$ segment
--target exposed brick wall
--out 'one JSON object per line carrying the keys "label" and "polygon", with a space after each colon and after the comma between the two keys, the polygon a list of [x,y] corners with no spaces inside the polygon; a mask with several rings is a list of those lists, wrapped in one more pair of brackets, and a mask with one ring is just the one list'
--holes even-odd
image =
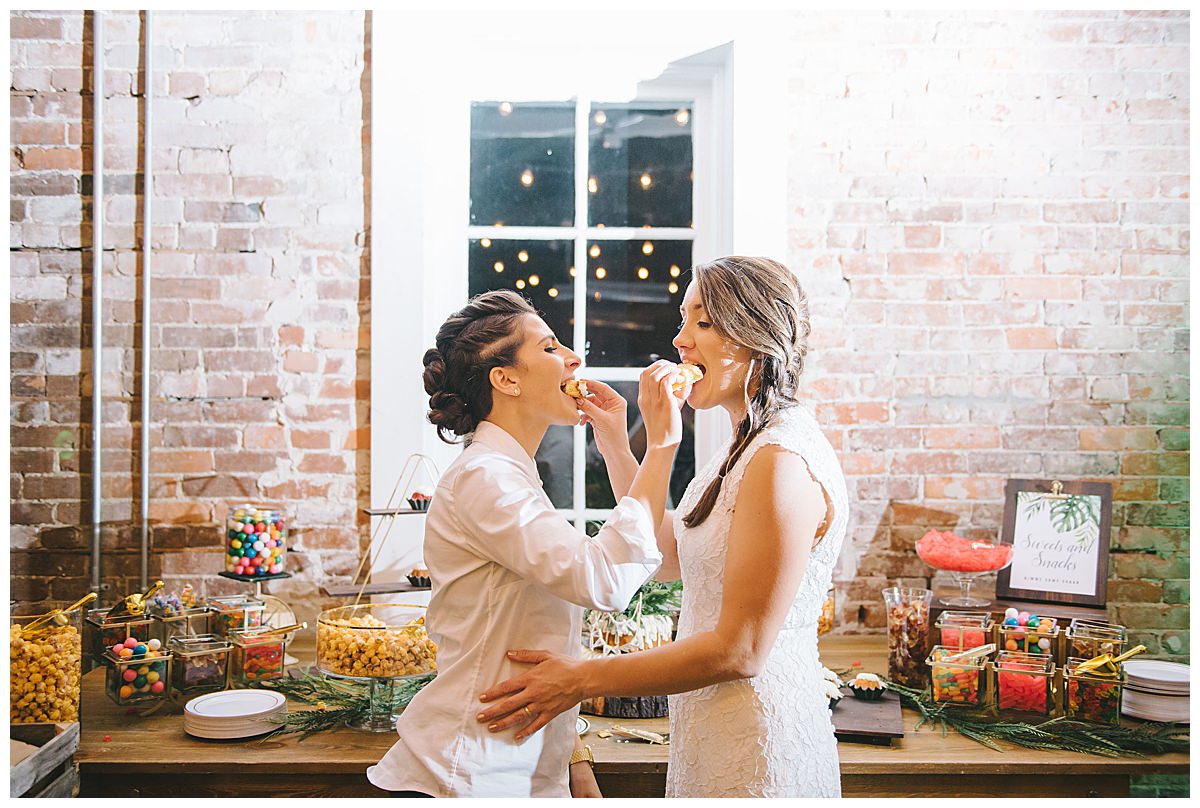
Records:
{"label": "exposed brick wall", "polygon": [[885,620],[879,590],[895,579],[925,586],[931,572],[916,556],[913,544],[929,527],[995,535],[1001,523],[1006,478],[1100,479],[1115,485],[1109,611],[1156,655],[1188,657],[1189,261],[1189,15],[1185,12],[1053,12],[808,13],[796,18],[791,53],[790,262],[807,281],[814,300],[814,360],[810,382],[822,420],[842,457],[855,510],[852,539],[841,574],[843,630],[878,630]]}
{"label": "exposed brick wall", "polygon": [[[300,533],[288,563],[296,578],[272,586],[311,619],[317,582],[353,572],[365,527],[357,512],[366,499],[369,317],[364,178],[369,141],[364,121],[365,19],[363,13],[157,13],[153,14],[153,198],[151,440],[152,575],[165,577],[169,588],[200,579],[210,593],[246,590],[244,585],[214,577],[223,566],[218,524],[231,502],[271,500],[287,504]],[[10,16],[12,41],[12,520],[13,598],[29,602],[77,596],[88,588],[90,535],[91,278],[92,14],[17,11]],[[104,446],[104,578],[118,593],[136,588],[139,569],[140,315],[142,148],[142,21],[136,13],[108,13],[105,27]]]}
{"label": "exposed brick wall", "polygon": [[[928,527],[952,527],[969,534],[997,531],[1006,477],[1100,478],[1115,483],[1111,611],[1158,655],[1188,657],[1188,170],[1189,18],[1186,12],[797,14],[790,48],[790,264],[800,272],[813,300],[815,341],[809,381],[823,421],[844,462],[855,509],[841,580],[842,630],[880,630],[880,589],[887,581],[929,582],[912,544]],[[217,521],[230,501],[257,496],[291,502],[304,533],[292,566],[302,574],[278,590],[310,614],[317,580],[350,573],[366,531],[356,512],[367,492],[368,260],[364,237],[368,83],[363,14],[206,14],[156,13],[155,188],[153,469],[154,573],[181,582],[219,569]],[[87,579],[90,268],[90,15],[18,11],[12,24],[12,546],[14,598],[32,602],[79,593]],[[106,350],[106,577],[125,589],[136,576],[137,431],[135,227],[144,157],[138,153],[140,26],[136,14],[109,14],[105,133],[109,161],[105,282]]]}

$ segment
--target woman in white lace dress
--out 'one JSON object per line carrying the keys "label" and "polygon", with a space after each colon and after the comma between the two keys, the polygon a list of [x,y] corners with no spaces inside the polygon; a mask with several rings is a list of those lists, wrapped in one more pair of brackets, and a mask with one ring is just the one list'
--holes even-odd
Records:
{"label": "woman in white lace dress", "polygon": [[[796,399],[810,331],[807,300],[793,274],[781,264],[764,258],[727,257],[695,268],[681,308],[683,322],[674,343],[682,360],[703,366],[706,376],[684,393],[694,409],[724,408],[734,425],[731,441],[691,482],[676,512],[667,513],[657,535],[664,560],[659,580],[683,579],[685,594],[675,643],[638,653],[588,660],[571,659],[541,651],[517,650],[509,658],[536,666],[484,692],[479,720],[497,732],[518,726],[518,739],[537,732],[556,715],[588,697],[671,694],[668,796],[840,797],[840,773],[830,711],[820,681],[816,624],[847,526],[847,493],[839,462],[813,417]],[[614,487],[631,478],[637,464],[631,455],[617,462],[605,455]]]}

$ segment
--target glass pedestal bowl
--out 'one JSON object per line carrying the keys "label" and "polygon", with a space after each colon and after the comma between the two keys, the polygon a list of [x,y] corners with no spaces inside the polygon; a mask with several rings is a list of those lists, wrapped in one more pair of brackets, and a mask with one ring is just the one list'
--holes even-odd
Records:
{"label": "glass pedestal bowl", "polygon": [[377,604],[369,603],[330,609],[320,614],[317,629],[317,667],[326,676],[363,682],[369,686],[370,706],[368,713],[362,720],[349,724],[354,728],[375,732],[393,731],[395,727],[395,689],[399,682],[436,672],[436,646],[426,633],[424,625],[425,607],[411,604]]}
{"label": "glass pedestal bowl", "polygon": [[990,599],[970,596],[971,586],[980,576],[996,572],[1009,566],[1013,557],[1013,547],[996,539],[969,539],[961,537],[950,531],[939,532],[931,530],[916,542],[916,552],[924,563],[938,570],[948,572],[960,588],[959,596],[939,598],[939,604],[950,606],[977,608],[991,605]]}

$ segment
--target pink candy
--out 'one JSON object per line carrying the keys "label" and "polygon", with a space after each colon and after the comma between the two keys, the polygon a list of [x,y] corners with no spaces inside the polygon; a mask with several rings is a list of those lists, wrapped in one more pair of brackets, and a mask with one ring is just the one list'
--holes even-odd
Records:
{"label": "pink candy", "polygon": [[924,562],[938,569],[959,572],[982,572],[1000,569],[1007,565],[1011,559],[1013,550],[1011,545],[991,545],[984,542],[977,542],[960,537],[951,531],[940,532],[931,530],[916,542],[916,549],[919,556]]}

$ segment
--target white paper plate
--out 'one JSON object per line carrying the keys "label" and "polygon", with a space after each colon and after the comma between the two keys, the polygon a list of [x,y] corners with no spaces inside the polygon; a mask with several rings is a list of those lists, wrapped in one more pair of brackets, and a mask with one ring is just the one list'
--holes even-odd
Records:
{"label": "white paper plate", "polygon": [[286,698],[279,692],[251,689],[247,690],[225,691],[204,695],[190,701],[185,707],[185,714],[191,714],[202,719],[227,719],[254,718],[275,713],[282,708],[286,710]]}
{"label": "white paper plate", "polygon": [[1123,664],[1123,669],[1130,680],[1162,689],[1176,689],[1185,690],[1190,687],[1190,666],[1182,664],[1158,660],[1129,660]]}
{"label": "white paper plate", "polygon": [[577,728],[577,734],[581,736],[587,733],[590,727],[590,722],[582,716],[577,716],[576,726]]}
{"label": "white paper plate", "polygon": [[196,737],[211,739],[228,740],[254,737],[265,734],[279,727],[275,724],[257,725],[242,730],[225,731],[207,728],[184,727],[186,733]]}
{"label": "white paper plate", "polygon": [[1181,712],[1148,710],[1126,703],[1122,707],[1122,714],[1146,720],[1162,722],[1190,723],[1190,716],[1186,710]]}

